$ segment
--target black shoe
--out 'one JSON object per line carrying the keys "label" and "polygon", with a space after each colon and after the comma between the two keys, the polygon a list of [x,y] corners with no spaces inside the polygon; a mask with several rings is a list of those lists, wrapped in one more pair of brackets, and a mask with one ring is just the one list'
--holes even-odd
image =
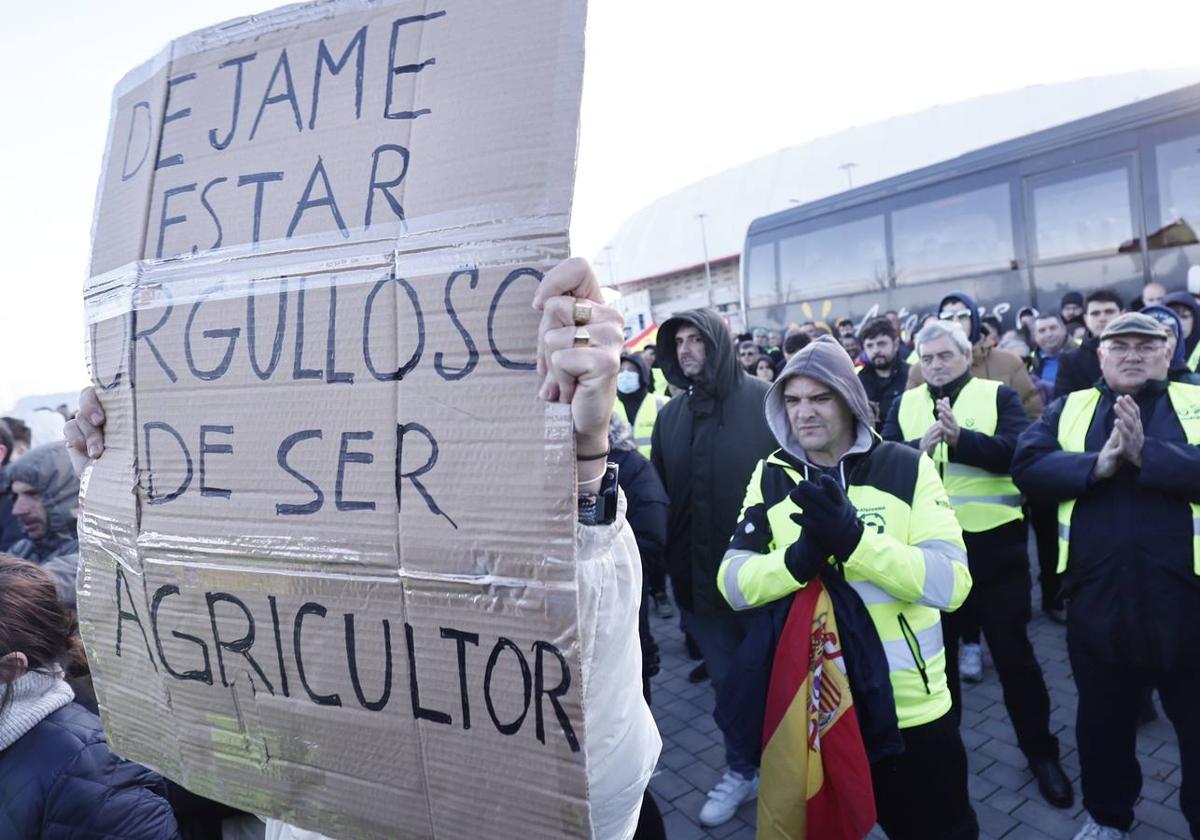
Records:
{"label": "black shoe", "polygon": [[1064,809],[1071,807],[1074,801],[1074,792],[1070,781],[1062,769],[1056,758],[1029,758],[1029,769],[1037,780],[1039,792],[1047,802],[1055,807]]}
{"label": "black shoe", "polygon": [[702,663],[692,670],[689,674],[687,678],[689,682],[694,684],[703,682],[709,678],[706,664]]}

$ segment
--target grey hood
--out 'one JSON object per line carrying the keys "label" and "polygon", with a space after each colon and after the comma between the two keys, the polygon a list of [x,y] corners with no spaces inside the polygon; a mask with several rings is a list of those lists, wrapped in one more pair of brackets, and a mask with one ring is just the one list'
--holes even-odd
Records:
{"label": "grey hood", "polygon": [[21,482],[33,486],[41,495],[48,519],[46,535],[38,542],[44,542],[64,536],[75,538],[76,514],[80,484],[73,470],[65,444],[59,442],[41,445],[30,450],[8,466],[8,476],[11,482]]}
{"label": "grey hood", "polygon": [[784,406],[783,391],[788,381],[795,376],[805,376],[827,385],[844,399],[857,421],[855,442],[846,454],[868,451],[874,442],[873,422],[866,393],[849,356],[843,347],[832,336],[822,335],[805,347],[786,364],[767,394],[764,405],[767,422],[776,439],[784,450],[793,457],[815,467],[795,438]]}

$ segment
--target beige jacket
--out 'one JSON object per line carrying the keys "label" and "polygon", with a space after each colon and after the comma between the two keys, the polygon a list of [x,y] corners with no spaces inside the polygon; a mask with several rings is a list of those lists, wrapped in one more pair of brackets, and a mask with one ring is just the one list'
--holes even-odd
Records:
{"label": "beige jacket", "polygon": [[[1043,412],[1044,406],[1036,387],[1033,383],[1025,366],[1020,357],[1009,351],[996,348],[985,349],[977,343],[973,348],[973,361],[970,372],[974,377],[999,381],[1015,390],[1020,397],[1026,413],[1031,421],[1037,420]],[[916,362],[910,367],[907,387],[911,389],[924,383],[920,363]]]}

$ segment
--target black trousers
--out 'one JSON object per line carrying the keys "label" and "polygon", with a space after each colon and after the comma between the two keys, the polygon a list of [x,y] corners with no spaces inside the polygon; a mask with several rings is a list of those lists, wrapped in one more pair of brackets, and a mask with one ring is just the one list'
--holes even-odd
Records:
{"label": "black trousers", "polygon": [[1141,790],[1142,776],[1136,753],[1136,731],[1142,692],[1152,686],[1157,688],[1167,716],[1173,725],[1179,745],[1181,770],[1180,806],[1194,837],[1200,837],[1200,670],[1159,671],[1104,662],[1068,627],[1068,652],[1078,692],[1076,732],[1081,770],[1081,783],[1084,807],[1098,823],[1127,831],[1134,820],[1134,805]]}
{"label": "black trousers", "polygon": [[665,568],[659,565],[651,563],[643,563],[643,570],[644,579],[651,593],[657,596],[666,596],[666,573]]}
{"label": "black trousers", "polygon": [[666,840],[665,826],[662,819],[660,811],[650,791],[646,790],[644,794],[637,825],[632,840]]}
{"label": "black trousers", "polygon": [[878,822],[891,840],[976,840],[979,835],[978,823],[969,799],[966,755],[956,722],[950,713],[928,724],[900,730],[905,746],[904,753],[877,762],[871,768]]}
{"label": "black trousers", "polygon": [[1063,605],[1061,594],[1061,582],[1056,570],[1058,557],[1057,527],[1057,505],[1037,505],[1029,504],[1027,508],[1029,521],[1033,529],[1038,557],[1039,579],[1041,594],[1041,608],[1045,610],[1050,608],[1061,609]]}
{"label": "black trousers", "polygon": [[[1030,583],[1027,553],[1021,548],[1023,562],[1007,564],[1001,576],[975,583],[964,605],[977,620],[987,641],[1002,688],[1005,703],[1021,749],[1029,757],[1059,757],[1058,742],[1049,729],[1050,700],[1043,676],[1025,628],[1031,616]],[[943,613],[942,619],[945,643],[947,677],[953,699],[955,721],[961,720],[961,690],[958,668],[958,649],[963,619],[956,613]]]}

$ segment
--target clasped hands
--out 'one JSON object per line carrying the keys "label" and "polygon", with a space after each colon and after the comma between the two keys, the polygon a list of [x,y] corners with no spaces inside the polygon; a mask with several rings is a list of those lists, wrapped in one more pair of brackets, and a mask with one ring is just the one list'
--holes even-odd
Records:
{"label": "clasped hands", "polygon": [[1128,395],[1121,395],[1114,403],[1115,418],[1112,431],[1098,455],[1093,474],[1098,479],[1109,478],[1117,472],[1123,459],[1138,468],[1141,468],[1141,456],[1145,438],[1139,409],[1134,398]]}
{"label": "clasped hands", "polygon": [[953,412],[948,398],[942,398],[936,401],[935,408],[938,420],[922,437],[919,447],[925,453],[931,455],[938,444],[944,442],[951,446],[957,446],[961,429]]}

